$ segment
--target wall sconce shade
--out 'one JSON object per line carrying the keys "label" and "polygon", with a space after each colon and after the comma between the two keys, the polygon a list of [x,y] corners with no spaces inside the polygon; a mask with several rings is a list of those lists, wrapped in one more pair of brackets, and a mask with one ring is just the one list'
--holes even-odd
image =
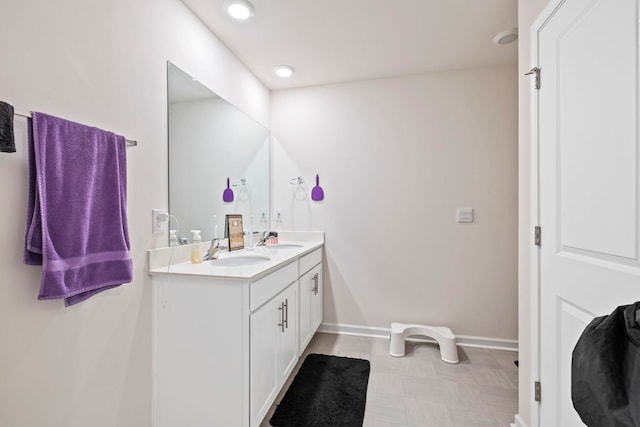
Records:
{"label": "wall sconce shade", "polygon": [[233,202],[234,198],[234,194],[232,189],[230,187],[230,182],[228,177],[227,180],[227,188],[224,190],[223,195],[223,201],[228,203]]}
{"label": "wall sconce shade", "polygon": [[312,190],[312,200],[316,201],[320,201],[324,199],[324,193],[323,189],[319,186],[319,176],[320,175],[316,174],[316,185]]}

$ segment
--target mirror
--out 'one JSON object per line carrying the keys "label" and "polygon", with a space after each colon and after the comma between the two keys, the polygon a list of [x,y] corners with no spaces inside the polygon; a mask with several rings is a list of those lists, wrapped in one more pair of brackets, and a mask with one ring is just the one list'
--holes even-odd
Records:
{"label": "mirror", "polygon": [[[219,238],[223,238],[225,214],[242,214],[244,221],[244,229],[248,231],[253,216],[252,230],[268,229],[268,225],[262,216],[262,211],[269,212],[269,130],[168,61],[169,195],[169,212],[178,219],[178,227],[172,217],[169,229],[177,229],[178,240],[191,242],[192,229],[199,229],[203,240],[211,240],[217,228]],[[227,177],[230,184],[227,190]],[[233,200],[229,197],[233,192]]]}

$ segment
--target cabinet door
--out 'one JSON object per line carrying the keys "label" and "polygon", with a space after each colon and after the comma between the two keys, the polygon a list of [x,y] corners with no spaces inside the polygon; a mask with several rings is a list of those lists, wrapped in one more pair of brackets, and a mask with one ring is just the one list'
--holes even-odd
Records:
{"label": "cabinet door", "polygon": [[250,425],[254,427],[258,426],[268,411],[277,394],[292,371],[298,359],[297,298],[297,280],[250,315],[250,408],[251,418]]}
{"label": "cabinet door", "polygon": [[299,304],[298,308],[299,312],[299,354],[301,355],[311,339],[312,335],[311,328],[311,300],[312,290],[314,287],[313,275],[313,271],[310,271],[299,278]]}
{"label": "cabinet door", "polygon": [[310,299],[311,299],[310,306],[310,331],[311,337],[317,331],[323,319],[323,297],[322,274],[322,264],[318,264],[312,271],[313,272],[312,277],[314,283],[314,287],[311,292]]}
{"label": "cabinet door", "polygon": [[277,325],[281,322],[280,299],[274,298],[252,313],[250,317],[250,426],[258,426],[261,421],[268,411],[279,390],[279,380],[277,358],[277,351],[281,326]]}
{"label": "cabinet door", "polygon": [[278,364],[278,373],[280,381],[280,385],[282,386],[293,369],[298,359],[298,289],[297,282],[294,282],[279,295],[276,300],[283,304],[283,313],[285,321],[285,327],[279,329],[279,341],[277,362]]}
{"label": "cabinet door", "polygon": [[299,352],[301,355],[322,322],[322,264],[318,264],[309,271],[299,278],[299,284],[299,310],[300,314],[299,327],[299,343],[300,345]]}

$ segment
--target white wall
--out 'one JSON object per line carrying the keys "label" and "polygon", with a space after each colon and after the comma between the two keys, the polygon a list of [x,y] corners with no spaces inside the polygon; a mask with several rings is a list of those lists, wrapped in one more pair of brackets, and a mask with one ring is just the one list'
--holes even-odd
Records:
{"label": "white wall", "polygon": [[[439,73],[272,92],[271,101],[272,129],[276,141],[273,149],[272,208],[284,210],[281,229],[326,230],[325,322],[387,328],[395,321],[450,326],[456,334],[517,340],[517,67],[507,67]],[[322,203],[295,199],[290,179],[299,175],[305,176],[309,193],[317,172],[326,197]],[[475,224],[456,224],[456,207],[473,207],[477,211]]]}
{"label": "white wall", "polygon": [[10,0],[2,3],[3,23],[0,27],[0,98],[22,111],[37,110],[114,131],[139,142],[138,147],[127,150],[129,227],[135,273],[133,283],[102,293],[76,306],[64,309],[62,301],[37,301],[40,268],[21,264],[27,188],[26,119],[16,118],[17,154],[0,154],[0,200],[4,210],[0,224],[0,369],[0,425],[28,427],[149,426],[151,422],[151,335],[150,280],[146,273],[146,250],[158,243],[150,235],[150,209],[167,205],[166,60],[170,60],[264,124],[269,123],[269,93],[179,0],[29,1]]}
{"label": "white wall", "polygon": [[531,253],[533,226],[530,213],[531,206],[530,199],[531,174],[530,109],[533,84],[529,76],[524,76],[534,65],[530,60],[531,50],[531,25],[547,4],[549,0],[518,0],[518,26],[519,30],[518,49],[519,62],[518,69],[519,127],[519,192],[518,264],[518,296],[519,326],[518,331],[520,344],[519,349],[519,411],[520,421],[526,425],[531,425],[531,409],[533,381],[530,374],[531,368],[531,340],[538,337],[531,337],[530,324],[531,309],[530,260]]}

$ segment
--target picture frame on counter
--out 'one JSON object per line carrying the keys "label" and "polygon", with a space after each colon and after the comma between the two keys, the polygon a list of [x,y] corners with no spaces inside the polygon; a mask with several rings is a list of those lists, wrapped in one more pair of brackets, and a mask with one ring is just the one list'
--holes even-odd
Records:
{"label": "picture frame on counter", "polygon": [[244,249],[244,239],[243,222],[242,215],[236,214],[227,214],[225,218],[225,235],[228,236],[229,242],[229,251],[239,250]]}

